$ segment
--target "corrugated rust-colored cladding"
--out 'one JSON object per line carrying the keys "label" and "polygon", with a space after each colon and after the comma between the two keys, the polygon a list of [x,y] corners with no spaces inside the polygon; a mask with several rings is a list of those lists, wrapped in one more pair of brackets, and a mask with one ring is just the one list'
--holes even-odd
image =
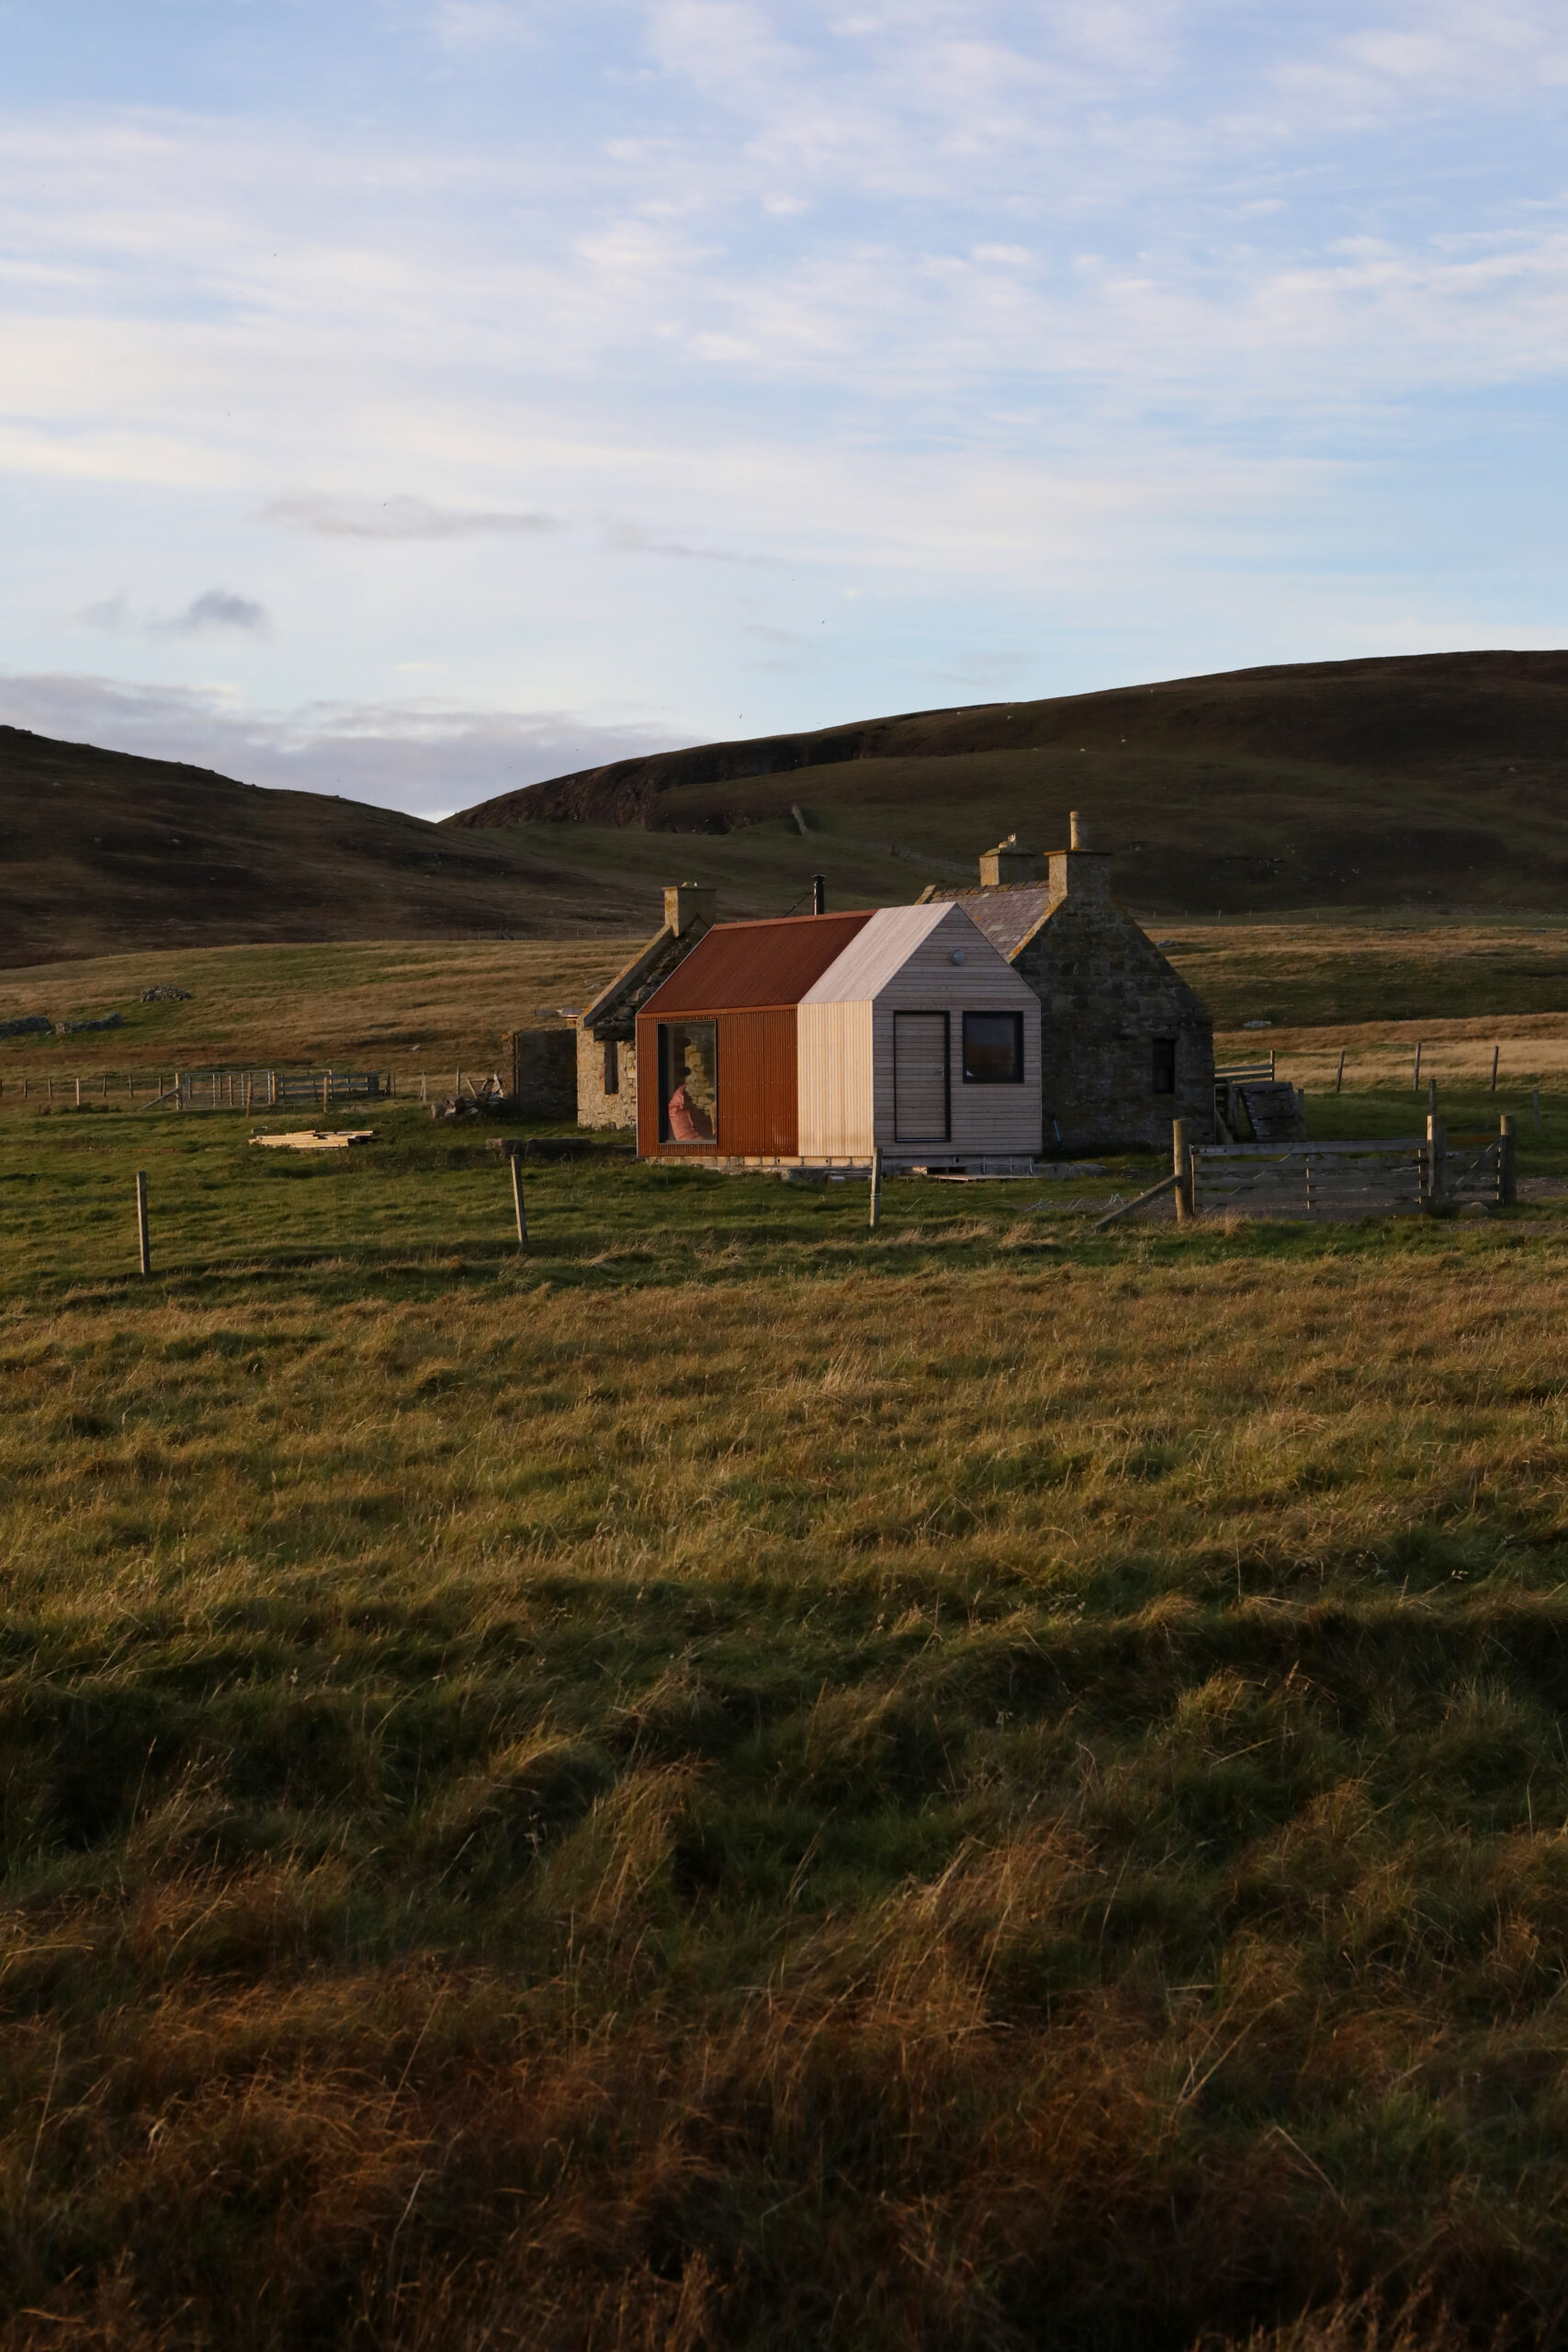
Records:
{"label": "corrugated rust-colored cladding", "polygon": [[710,930],[642,1008],[641,1015],[664,1018],[795,1005],[870,920],[870,911],[720,924]]}
{"label": "corrugated rust-colored cladding", "polygon": [[[640,1010],[637,1022],[638,1068],[651,1081],[638,1087],[637,1148],[641,1157],[694,1157],[706,1150],[722,1157],[789,1157],[798,1150],[797,1003],[871,919],[866,911],[718,925],[708,933]],[[717,1136],[710,1145],[680,1145],[660,1142],[657,1033],[660,1021],[710,1017],[717,1023]]]}
{"label": "corrugated rust-colored cladding", "polygon": [[798,1148],[798,1109],[796,1012],[792,1008],[730,1012],[718,1015],[719,1150],[728,1157],[794,1156]]}
{"label": "corrugated rust-colored cladding", "polygon": [[707,1151],[725,1157],[793,1156],[798,1148],[797,1012],[792,1006],[707,1013],[716,1023],[718,1101],[717,1135],[710,1144],[660,1143],[659,1130],[657,1019],[645,1013],[637,1019],[638,1066],[649,1073],[649,1082],[639,1087],[637,1102],[637,1149],[640,1157],[692,1158]]}

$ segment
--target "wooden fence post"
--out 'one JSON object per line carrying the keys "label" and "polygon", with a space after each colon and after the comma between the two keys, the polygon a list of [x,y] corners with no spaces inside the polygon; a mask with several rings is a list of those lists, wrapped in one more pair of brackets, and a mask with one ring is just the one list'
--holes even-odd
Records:
{"label": "wooden fence post", "polygon": [[1495,1045],[1491,1073],[1490,1087],[1489,1091],[1495,1093],[1496,1090],[1500,1047]]}
{"label": "wooden fence post", "polygon": [[275,1068],[268,1070],[268,1107],[276,1107],[277,1100],[277,1075]]}
{"label": "wooden fence post", "polygon": [[519,1144],[509,1155],[519,1247],[524,1251],[527,1247],[527,1231],[522,1169],[522,1148]]}
{"label": "wooden fence post", "polygon": [[1194,1194],[1191,1159],[1188,1143],[1186,1119],[1172,1121],[1173,1165],[1177,1221],[1179,1226],[1190,1220],[1195,1214]]}
{"label": "wooden fence post", "polygon": [[78,1075],[74,1080],[74,1094],[75,1107],[81,1107],[82,1098],[82,1081]]}
{"label": "wooden fence post", "polygon": [[1413,1091],[1419,1091],[1423,1045],[1418,1041],[1416,1049],[1413,1080]]}
{"label": "wooden fence post", "polygon": [[874,1146],[871,1157],[870,1182],[869,1228],[875,1231],[879,1224],[881,1203],[882,1177],[882,1151],[880,1146]]}
{"label": "wooden fence post", "polygon": [[1446,1150],[1446,1122],[1434,1114],[1429,1114],[1427,1123],[1428,1205],[1437,1205],[1446,1197],[1447,1186]]}
{"label": "wooden fence post", "polygon": [[1428,1098],[1428,1117],[1435,1115],[1438,1108],[1438,1087],[1436,1080],[1432,1078],[1428,1081],[1427,1094]]}
{"label": "wooden fence post", "polygon": [[143,1278],[149,1277],[151,1271],[147,1191],[147,1179],[144,1171],[138,1171],[135,1178],[136,1206],[139,1249],[140,1272]]}
{"label": "wooden fence post", "polygon": [[1346,1054],[1346,1049],[1342,1047],[1338,1057],[1335,1091],[1337,1095],[1341,1093]]}
{"label": "wooden fence post", "polygon": [[1502,1205],[1517,1204],[1517,1166],[1515,1124],[1511,1114],[1501,1114],[1499,1124],[1499,1201]]}

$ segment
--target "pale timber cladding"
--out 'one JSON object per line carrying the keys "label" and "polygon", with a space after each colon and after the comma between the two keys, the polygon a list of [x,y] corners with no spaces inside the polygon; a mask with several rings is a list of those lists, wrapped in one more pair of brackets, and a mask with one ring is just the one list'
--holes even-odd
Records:
{"label": "pale timber cladding", "polygon": [[[1040,1026],[1035,995],[957,906],[926,905],[880,910],[800,1001],[798,1012],[799,1151],[803,1160],[864,1159],[875,1145],[891,1159],[1033,1156],[1041,1147]],[[1017,1079],[993,1082],[967,1078],[964,1069],[964,1013],[1018,1014],[1022,1064]]]}

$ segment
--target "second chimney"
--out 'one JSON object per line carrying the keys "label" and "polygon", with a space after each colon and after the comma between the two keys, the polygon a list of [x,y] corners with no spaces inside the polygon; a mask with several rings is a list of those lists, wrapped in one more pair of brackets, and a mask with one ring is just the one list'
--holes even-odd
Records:
{"label": "second chimney", "polygon": [[980,854],[979,875],[982,887],[1005,887],[1038,882],[1043,876],[1043,861],[1039,854],[1021,847],[1015,831],[995,848]]}
{"label": "second chimney", "polygon": [[694,923],[705,930],[712,925],[716,916],[716,887],[686,882],[664,889],[664,914],[666,926],[677,937],[683,937]]}

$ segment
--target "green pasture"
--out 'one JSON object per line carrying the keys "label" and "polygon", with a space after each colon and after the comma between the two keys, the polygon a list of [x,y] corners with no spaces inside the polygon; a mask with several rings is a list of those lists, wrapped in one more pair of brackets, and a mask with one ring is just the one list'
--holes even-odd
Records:
{"label": "green pasture", "polygon": [[[1493,1217],[1090,1232],[1088,1208],[1155,1175],[1153,1160],[1014,1185],[891,1183],[874,1235],[864,1190],[579,1160],[526,1167],[530,1249],[518,1251],[506,1166],[477,1133],[376,1104],[370,1145],[321,1158],[261,1151],[242,1114],[17,1106],[0,1125],[0,2343],[163,2346],[1197,2346],[1362,2299],[1426,2314],[1411,2342],[1550,2338],[1563,2276],[1568,1971],[1568,1378],[1560,1340],[1568,1232],[1551,1203]],[[1523,1177],[1568,1169],[1568,1113],[1517,1096],[1445,1099],[1452,1125],[1516,1111]],[[1308,1104],[1332,1132],[1416,1133],[1424,1097]],[[135,1273],[132,1177],[148,1172],[154,1273]]]}

